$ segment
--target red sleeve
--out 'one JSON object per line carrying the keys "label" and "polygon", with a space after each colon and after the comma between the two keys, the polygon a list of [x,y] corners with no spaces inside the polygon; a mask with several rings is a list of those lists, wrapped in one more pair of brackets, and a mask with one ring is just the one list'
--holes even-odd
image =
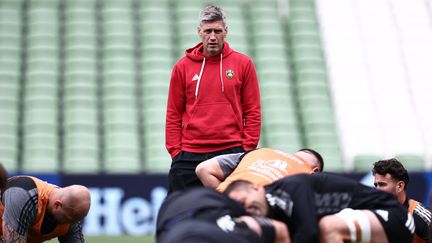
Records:
{"label": "red sleeve", "polygon": [[261,115],[260,94],[258,80],[254,65],[252,61],[250,60],[246,68],[245,72],[245,77],[242,94],[243,106],[244,131],[243,136],[242,145],[245,151],[256,148],[258,144],[260,136],[261,126]]}
{"label": "red sleeve", "polygon": [[165,132],[166,140],[166,147],[172,158],[174,158],[181,150],[182,145],[181,144],[182,120],[182,115],[184,111],[186,99],[185,98],[185,93],[184,82],[181,75],[177,65],[175,65],[172,72],[170,82],[167,105],[166,120],[166,128]]}

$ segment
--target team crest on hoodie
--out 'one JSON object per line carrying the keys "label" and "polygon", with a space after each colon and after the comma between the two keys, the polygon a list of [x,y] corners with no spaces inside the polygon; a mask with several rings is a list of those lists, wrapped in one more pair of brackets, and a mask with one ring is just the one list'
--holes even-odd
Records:
{"label": "team crest on hoodie", "polygon": [[232,79],[234,76],[234,71],[232,69],[228,69],[227,71],[226,69],[226,77],[230,79]]}

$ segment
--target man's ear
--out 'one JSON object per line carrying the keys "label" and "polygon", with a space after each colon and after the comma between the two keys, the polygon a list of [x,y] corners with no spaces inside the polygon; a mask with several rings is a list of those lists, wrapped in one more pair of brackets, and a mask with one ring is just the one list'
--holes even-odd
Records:
{"label": "man's ear", "polygon": [[57,209],[57,207],[61,207],[62,206],[62,202],[60,200],[56,200],[54,201],[54,205]]}
{"label": "man's ear", "polygon": [[260,190],[261,186],[257,184],[253,183],[252,182],[251,187],[252,189],[256,191]]}
{"label": "man's ear", "polygon": [[200,37],[201,37],[201,32],[200,34],[201,28],[199,25],[197,28],[197,32]]}
{"label": "man's ear", "polygon": [[397,184],[397,192],[401,192],[405,190],[405,182],[403,181],[398,181]]}

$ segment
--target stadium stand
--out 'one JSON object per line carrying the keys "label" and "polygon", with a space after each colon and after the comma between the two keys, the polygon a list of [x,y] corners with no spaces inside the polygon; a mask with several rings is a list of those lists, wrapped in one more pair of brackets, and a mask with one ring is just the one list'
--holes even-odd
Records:
{"label": "stadium stand", "polygon": [[63,168],[64,172],[69,173],[97,173],[101,171],[100,158],[100,144],[98,110],[98,63],[97,59],[98,55],[98,28],[95,1],[80,1],[68,0],[64,6],[64,63],[63,108]]}
{"label": "stadium stand", "polygon": [[[339,129],[344,147],[345,159],[350,168],[369,168],[365,165],[349,164],[352,160],[355,163],[371,163],[357,158],[366,155],[384,158],[404,154],[412,155],[406,163],[406,167],[410,170],[421,170],[425,168],[424,158],[426,150],[426,146],[417,111],[410,85],[416,82],[409,77],[410,71],[407,64],[408,59],[404,57],[403,50],[413,44],[401,39],[402,32],[397,26],[397,18],[404,19],[401,15],[414,7],[409,7],[395,14],[396,6],[403,3],[388,1],[318,1],[319,8],[325,41],[334,100],[338,118]],[[430,29],[423,28],[422,33],[430,33]]]}
{"label": "stadium stand", "polygon": [[292,94],[293,92],[289,66],[287,45],[285,43],[285,35],[283,29],[283,21],[278,17],[277,2],[254,1],[250,8],[250,15],[251,31],[253,47],[253,56],[259,78],[262,108],[262,138],[267,147],[277,148],[288,151],[293,149],[298,150],[301,146],[301,139],[298,127],[299,127],[296,106]]}
{"label": "stadium stand", "polygon": [[420,127],[422,138],[424,141],[424,154],[422,150],[417,155],[422,157],[425,162],[425,166],[417,165],[410,166],[413,162],[408,158],[409,163],[408,168],[413,167],[421,170],[424,168],[431,168],[432,154],[432,132],[430,124],[432,124],[432,116],[428,108],[432,102],[432,96],[427,92],[432,89],[432,84],[429,79],[432,75],[432,71],[429,67],[428,63],[432,63],[432,47],[430,43],[432,43],[432,30],[431,26],[432,12],[432,3],[429,1],[423,1],[415,0],[408,4],[402,1],[390,2],[390,6],[392,10],[395,21],[399,39],[402,46],[401,49],[403,59],[407,72],[406,78],[408,85],[407,90],[414,108],[414,113],[418,120],[416,126]]}
{"label": "stadium stand", "polygon": [[[36,172],[93,173],[167,173],[171,159],[165,149],[165,117],[168,88],[172,66],[185,50],[200,41],[196,32],[199,10],[208,2],[201,0],[27,0],[1,0],[0,5],[0,160],[9,171]],[[368,171],[375,160],[395,156],[401,159],[408,170],[432,169],[432,116],[430,111],[432,83],[429,79],[432,75],[432,27],[432,4],[426,1],[356,0],[219,0],[212,1],[225,9],[228,16],[229,33],[227,39],[232,47],[253,57],[259,75],[263,116],[261,147],[275,147],[292,152],[301,147],[310,147],[322,153],[326,161],[326,171]]]}
{"label": "stadium stand", "polygon": [[132,173],[140,172],[142,168],[141,164],[139,131],[138,133],[139,122],[137,118],[138,114],[138,106],[136,71],[136,57],[135,53],[136,47],[134,8],[133,1],[104,1],[100,2],[101,6],[100,12],[102,21],[102,111],[105,149],[104,151],[105,171],[109,173],[123,173],[127,172]]}
{"label": "stadium stand", "polygon": [[24,96],[23,101],[23,148],[22,167],[23,171],[30,172],[55,171],[59,169],[59,135],[58,131],[59,127],[58,119],[59,115],[59,87],[60,41],[59,1],[29,1],[27,4],[26,20],[27,28],[26,36],[25,55],[25,79],[23,85]]}
{"label": "stadium stand", "polygon": [[172,24],[170,19],[172,14],[168,6],[168,1],[154,1],[141,2],[139,6],[139,25],[141,45],[140,46],[140,57],[141,99],[142,128],[144,151],[144,170],[151,172],[168,172],[170,164],[170,157],[164,146],[165,142],[165,120],[166,106],[170,75],[174,59],[175,49],[173,43],[174,37]]}
{"label": "stadium stand", "polygon": [[315,15],[315,6],[314,1],[303,1],[291,0],[289,7],[289,13],[287,22],[287,26],[289,34],[288,42],[290,46],[291,60],[293,71],[293,79],[298,106],[300,115],[305,146],[313,148],[320,152],[326,159],[326,169],[333,171],[340,171],[344,169],[338,134],[336,130],[336,123],[332,106],[332,101],[328,85],[324,56],[320,39],[321,35],[317,18]]}
{"label": "stadium stand", "polygon": [[22,61],[21,56],[22,28],[22,1],[6,1],[2,3],[0,10],[0,151],[2,164],[11,170],[18,170],[18,133],[19,109],[20,101],[19,97],[20,91],[21,69]]}

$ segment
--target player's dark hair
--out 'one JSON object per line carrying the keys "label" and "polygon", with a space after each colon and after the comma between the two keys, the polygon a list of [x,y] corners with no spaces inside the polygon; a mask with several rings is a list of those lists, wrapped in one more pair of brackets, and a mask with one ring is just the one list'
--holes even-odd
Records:
{"label": "player's dark hair", "polygon": [[374,166],[372,170],[373,175],[377,174],[385,176],[387,174],[389,174],[394,180],[398,181],[402,181],[406,184],[404,190],[406,190],[410,179],[407,171],[402,164],[402,163],[395,158],[390,158],[392,159],[381,160],[374,163]]}
{"label": "player's dark hair", "polygon": [[319,163],[319,172],[322,172],[324,168],[324,160],[320,153],[319,153],[316,151],[312,149],[308,148],[303,148],[298,151],[300,151],[312,154],[313,155],[316,157]]}
{"label": "player's dark hair", "polygon": [[236,181],[231,182],[224,191],[223,193],[226,195],[228,195],[233,191],[238,190],[236,189],[248,188],[252,183],[250,181],[244,180],[234,180]]}

